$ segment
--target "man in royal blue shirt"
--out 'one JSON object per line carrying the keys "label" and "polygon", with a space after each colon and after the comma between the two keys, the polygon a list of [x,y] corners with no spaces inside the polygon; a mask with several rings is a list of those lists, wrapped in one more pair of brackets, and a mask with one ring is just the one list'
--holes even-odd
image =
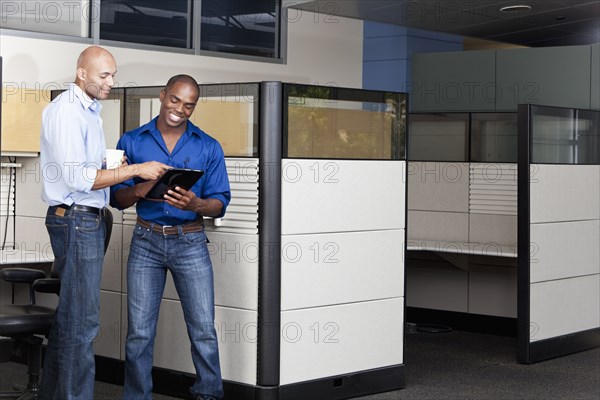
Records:
{"label": "man in royal blue shirt", "polygon": [[214,325],[214,291],[212,270],[202,216],[222,217],[230,200],[230,190],[223,150],[218,142],[188,121],[196,106],[199,96],[198,83],[189,75],[176,75],[170,79],[160,94],[160,111],[158,116],[147,124],[123,134],[116,148],[123,149],[130,163],[138,163],[153,160],[162,162],[173,167],[203,170],[204,176],[189,190],[179,187],[169,190],[161,202],[143,199],[154,183],[137,178],[112,187],[112,204],[122,209],[135,204],[138,217],[132,240],[128,262],[128,325],[124,390],[123,399],[151,399],[152,383],[153,348],[160,304],[165,284],[167,269],[171,272],[182,306],[192,349],[192,358],[197,374],[196,381],[190,390],[196,399],[220,399],[223,395],[216,331]]}

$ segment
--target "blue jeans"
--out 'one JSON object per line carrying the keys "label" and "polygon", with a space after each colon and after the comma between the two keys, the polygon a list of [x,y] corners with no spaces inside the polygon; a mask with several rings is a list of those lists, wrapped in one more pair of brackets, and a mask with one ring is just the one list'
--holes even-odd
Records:
{"label": "blue jeans", "polygon": [[128,327],[126,345],[125,377],[123,399],[129,400],[152,399],[152,380],[153,352],[160,306],[165,284],[167,269],[171,272],[181,303],[191,347],[192,360],[196,371],[196,381],[189,391],[194,395],[212,396],[219,399],[223,396],[223,392],[218,351],[218,343],[214,321],[214,291],[212,265],[209,256],[205,232],[183,233],[180,227],[178,234],[164,235],[143,227],[137,224],[134,230],[128,262],[127,276],[128,282]]}
{"label": "blue jeans", "polygon": [[48,339],[39,398],[43,400],[52,399],[69,400],[73,399],[90,400],[94,394],[95,364],[92,343],[98,333],[99,323],[99,305],[101,273],[104,255],[105,223],[99,215],[87,212],[69,211],[63,216],[56,214],[56,207],[49,207],[45,221],[55,259],[54,266],[59,275],[61,283],[60,295],[55,317]]}

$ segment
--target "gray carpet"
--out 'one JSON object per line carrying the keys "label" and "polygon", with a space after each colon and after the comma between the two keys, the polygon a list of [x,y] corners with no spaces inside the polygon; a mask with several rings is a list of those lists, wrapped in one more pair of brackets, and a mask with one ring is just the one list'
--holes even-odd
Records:
{"label": "gray carpet", "polygon": [[[406,336],[405,354],[406,374],[406,389],[362,397],[361,400],[412,400],[447,399],[452,400],[475,399],[479,400],[548,399],[566,399],[595,400],[600,399],[600,348],[595,349],[531,365],[521,365],[516,362],[516,338],[453,331],[449,333],[413,333]],[[11,383],[25,381],[26,366],[10,362],[0,363],[0,390],[10,390]],[[119,399],[123,390],[120,386],[96,382],[95,400],[110,400]],[[157,394],[154,400],[173,400],[176,398]]]}

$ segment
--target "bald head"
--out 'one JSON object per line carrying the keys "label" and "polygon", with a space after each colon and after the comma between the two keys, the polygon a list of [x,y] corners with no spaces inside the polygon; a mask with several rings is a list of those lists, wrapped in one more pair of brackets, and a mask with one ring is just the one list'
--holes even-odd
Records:
{"label": "bald head", "polygon": [[86,94],[92,98],[101,100],[107,98],[111,89],[114,85],[114,76],[116,73],[116,62],[112,54],[102,47],[96,46],[91,46],[82,51],[77,60],[77,73],[75,82]]}

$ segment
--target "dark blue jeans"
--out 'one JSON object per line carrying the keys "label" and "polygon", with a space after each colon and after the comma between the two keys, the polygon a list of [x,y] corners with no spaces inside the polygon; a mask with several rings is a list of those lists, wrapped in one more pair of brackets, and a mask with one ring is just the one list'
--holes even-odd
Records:
{"label": "dark blue jeans", "polygon": [[190,390],[193,395],[213,396],[220,399],[223,395],[216,331],[214,324],[214,290],[212,266],[209,256],[205,232],[184,233],[179,228],[179,234],[169,235],[154,232],[137,224],[134,230],[128,261],[127,277],[128,297],[128,327],[126,345],[125,379],[123,400],[147,400],[152,398],[152,380],[153,352],[160,306],[165,284],[167,269],[171,272],[181,303],[191,347],[192,360],[196,371],[196,381]]}
{"label": "dark blue jeans", "polygon": [[105,223],[98,214],[69,210],[64,216],[56,215],[56,207],[49,207],[45,222],[49,235],[55,259],[54,266],[59,275],[61,282],[60,296],[55,318],[48,340],[40,390],[40,400],[53,399],[68,400],[75,399],[88,400],[93,399],[94,393],[95,366],[92,342],[98,333],[99,321],[99,302],[101,273],[104,255]]}

